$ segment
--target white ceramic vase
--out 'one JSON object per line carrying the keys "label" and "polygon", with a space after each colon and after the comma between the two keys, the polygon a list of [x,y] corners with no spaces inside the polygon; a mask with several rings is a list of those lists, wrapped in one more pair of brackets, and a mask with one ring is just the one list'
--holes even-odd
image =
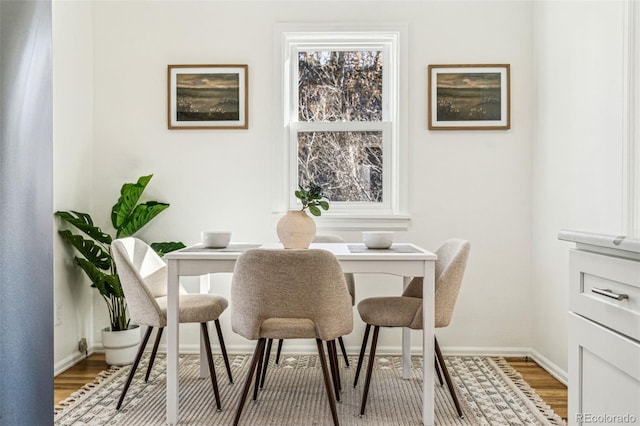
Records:
{"label": "white ceramic vase", "polygon": [[315,221],[302,210],[290,210],[278,221],[276,230],[280,241],[286,249],[307,249],[315,237],[316,229]]}
{"label": "white ceramic vase", "polygon": [[103,347],[105,348],[105,357],[108,365],[120,366],[132,364],[135,359],[140,341],[140,329],[139,325],[130,325],[127,330],[115,331],[111,331],[111,327],[107,327],[101,330]]}

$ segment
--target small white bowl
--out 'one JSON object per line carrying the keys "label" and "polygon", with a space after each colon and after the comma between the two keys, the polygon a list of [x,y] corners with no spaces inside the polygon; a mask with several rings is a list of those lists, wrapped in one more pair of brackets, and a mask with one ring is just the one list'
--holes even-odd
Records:
{"label": "small white bowl", "polygon": [[209,248],[224,248],[228,246],[230,241],[232,232],[228,231],[203,231],[201,234],[201,241],[203,246]]}
{"label": "small white bowl", "polygon": [[361,234],[363,234],[363,241],[366,247],[372,249],[386,249],[392,246],[394,235],[394,231],[366,231]]}

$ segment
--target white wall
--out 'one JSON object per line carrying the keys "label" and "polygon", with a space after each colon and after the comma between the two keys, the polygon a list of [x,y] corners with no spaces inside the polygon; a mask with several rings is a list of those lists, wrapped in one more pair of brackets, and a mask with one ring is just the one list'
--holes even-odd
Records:
{"label": "white wall", "polygon": [[[101,167],[99,162],[93,164],[93,61],[92,6],[91,2],[58,2],[53,2],[53,34],[54,136],[54,210],[77,210],[92,213],[93,167]],[[54,319],[59,308],[61,323],[54,328],[54,346],[55,372],[62,371],[79,358],[78,345],[80,338],[84,337],[92,342],[93,296],[96,291],[90,288],[90,282],[73,262],[73,252],[56,233],[54,239]],[[56,218],[54,225],[56,230],[62,223]]]}
{"label": "white wall", "polygon": [[622,234],[623,62],[623,2],[602,2],[536,2],[534,23],[538,102],[533,157],[534,162],[532,300],[534,305],[533,346],[542,356],[567,371],[568,251],[573,245],[557,240],[557,233],[564,228],[583,229],[600,233]]}
{"label": "white wall", "polygon": [[[454,236],[471,239],[472,250],[465,280],[451,326],[438,332],[442,347],[526,350],[531,344],[531,211],[532,168],[531,161],[534,104],[532,4],[528,2],[221,2],[138,2],[65,2],[54,3],[56,146],[56,209],[90,209],[99,225],[110,231],[109,213],[122,183],[148,173],[155,173],[145,196],[171,203],[171,207],[139,234],[148,241],[173,240],[195,243],[201,230],[216,227],[233,229],[235,241],[275,241],[271,180],[278,165],[272,159],[278,140],[273,111],[275,91],[273,25],[282,22],[401,22],[409,25],[409,195],[412,220],[409,230],[396,238],[435,249],[445,239]],[[427,65],[453,63],[511,63],[512,129],[508,131],[427,131]],[[249,64],[249,130],[168,130],[166,120],[166,77],[168,64]],[[99,329],[107,324],[105,305],[93,290],[95,313],[87,309],[86,283],[70,264],[66,247],[56,246],[56,297],[68,317],[56,331],[56,363],[75,351],[78,338],[91,331],[99,348]],[[357,298],[400,291],[401,279],[381,276],[357,276]],[[221,317],[228,346],[233,350],[249,350],[250,344],[230,331],[228,312]],[[380,345],[391,351],[401,343],[399,330],[382,333]],[[189,327],[181,336],[184,349],[196,347],[197,329]],[[359,346],[363,328],[355,312],[357,326],[345,342],[354,349]],[[228,296],[229,276],[217,277],[212,290]],[[359,241],[360,232],[343,232],[348,239]]]}
{"label": "white wall", "polygon": [[[469,238],[472,244],[470,263],[452,326],[440,333],[442,346],[521,348],[530,346],[530,240],[532,171],[530,159],[533,123],[532,4],[525,2],[168,2],[94,2],[94,104],[93,191],[97,194],[92,205],[98,222],[108,228],[110,207],[117,198],[120,185],[146,173],[155,173],[146,196],[170,202],[172,206],[140,235],[150,241],[169,239],[195,243],[201,230],[218,227],[233,229],[235,241],[275,241],[271,180],[277,167],[272,154],[277,144],[273,110],[275,91],[273,25],[280,22],[401,22],[409,24],[409,94],[410,210],[413,219],[409,231],[397,237],[434,249],[446,238],[455,236]],[[426,120],[427,65],[447,63],[510,63],[512,72],[512,129],[508,131],[428,131]],[[166,130],[166,73],[168,64],[217,64],[249,64],[250,129],[246,130]],[[357,298],[374,295],[378,288],[397,294],[401,283],[390,289],[382,285],[391,278],[358,277]],[[230,333],[228,311],[222,318],[230,348],[249,349],[244,340]],[[400,332],[384,332],[380,345],[391,346],[400,344]],[[359,321],[355,332],[346,339],[347,345],[357,347],[363,331]],[[228,277],[221,278],[214,290],[228,296]],[[97,302],[95,332],[107,321]],[[183,338],[184,345],[195,344],[195,331]],[[359,240],[359,233],[345,233],[348,238]]]}

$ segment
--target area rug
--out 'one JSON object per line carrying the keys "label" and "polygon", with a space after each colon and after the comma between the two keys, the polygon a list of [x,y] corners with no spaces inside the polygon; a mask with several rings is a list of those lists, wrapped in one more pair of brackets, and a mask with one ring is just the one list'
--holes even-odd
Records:
{"label": "area rug", "polygon": [[[552,411],[502,357],[445,357],[466,418],[459,419],[446,386],[435,385],[435,424],[444,426],[471,425],[564,425],[563,420]],[[55,407],[54,424],[60,426],[75,425],[124,425],[128,426],[163,425],[165,418],[165,358],[159,355],[148,383],[144,383],[147,361],[143,359],[120,411],[114,409],[130,367],[113,368],[100,374],[95,383],[89,384]],[[264,389],[259,393],[257,401],[252,401],[250,393],[241,418],[241,425],[296,425],[333,425],[317,355],[284,355],[277,366],[271,358]],[[367,404],[366,416],[359,417],[364,374],[356,388],[352,386],[357,358],[350,359],[351,367],[346,369],[341,363],[342,401],[336,405],[341,425],[383,426],[421,425],[422,357],[412,357],[412,378],[404,381],[401,376],[401,357],[377,357]],[[210,379],[199,379],[199,361],[197,355],[181,355],[179,360],[180,400],[180,425],[228,425],[232,423],[252,355],[231,355],[234,384],[229,383],[221,356],[214,357],[222,401],[222,411],[217,413]]]}

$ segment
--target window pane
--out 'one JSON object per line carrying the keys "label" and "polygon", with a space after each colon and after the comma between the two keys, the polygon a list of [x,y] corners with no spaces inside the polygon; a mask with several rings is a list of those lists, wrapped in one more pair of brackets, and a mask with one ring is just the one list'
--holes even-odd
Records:
{"label": "window pane", "polygon": [[383,180],[382,131],[360,131],[322,132],[298,132],[298,184],[305,186],[310,182],[314,182],[322,187],[324,193],[330,201],[339,202],[374,202],[381,203],[383,199]]}
{"label": "window pane", "polygon": [[382,67],[383,63],[381,51],[315,51],[315,52],[298,52],[298,120],[303,121],[382,121]]}

